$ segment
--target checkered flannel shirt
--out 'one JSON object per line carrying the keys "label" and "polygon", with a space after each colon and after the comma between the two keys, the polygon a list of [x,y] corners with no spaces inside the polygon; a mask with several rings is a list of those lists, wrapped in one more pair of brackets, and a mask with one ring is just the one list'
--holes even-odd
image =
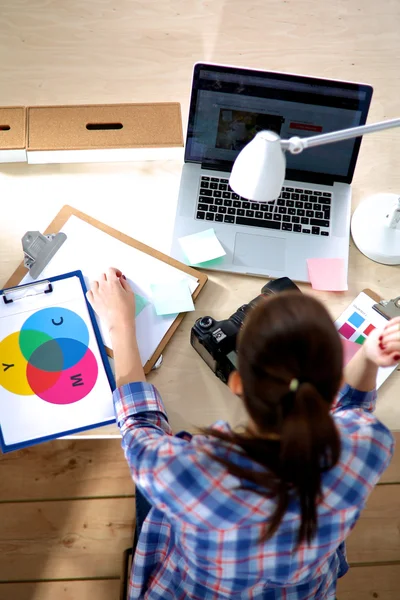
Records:
{"label": "checkered flannel shirt", "polygon": [[[216,600],[225,599],[250,600],[327,600],[334,599],[340,564],[338,548],[354,526],[372,489],[389,463],[393,450],[393,438],[388,429],[371,414],[375,406],[376,392],[361,392],[345,385],[331,410],[340,435],[342,447],[340,460],[335,467],[323,475],[323,499],[318,508],[318,531],[311,544],[304,543],[296,550],[300,513],[298,502],[293,499],[275,535],[265,543],[259,543],[260,535],[274,508],[274,501],[249,490],[238,489],[239,480],[228,473],[225,467],[209,457],[208,452],[226,458],[244,467],[262,468],[239,452],[235,446],[228,446],[213,438],[197,435],[183,439],[173,436],[163,403],[155,387],[148,383],[131,383],[114,391],[114,401],[117,419],[123,439],[122,443],[133,479],[153,507],[144,523],[135,553],[129,588],[129,599],[170,600]],[[218,421],[213,427],[230,432],[229,424]]]}

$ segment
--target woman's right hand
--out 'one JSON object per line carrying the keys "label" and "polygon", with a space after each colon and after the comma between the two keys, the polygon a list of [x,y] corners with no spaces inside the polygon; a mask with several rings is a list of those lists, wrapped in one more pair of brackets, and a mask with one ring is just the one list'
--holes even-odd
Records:
{"label": "woman's right hand", "polygon": [[133,291],[120,270],[114,268],[110,268],[107,273],[103,273],[98,281],[92,281],[91,289],[87,294],[87,298],[92,307],[108,328],[110,333],[116,334],[117,332],[133,331],[135,324],[135,299]]}
{"label": "woman's right hand", "polygon": [[390,319],[384,329],[379,331],[375,329],[367,338],[362,347],[366,357],[378,366],[383,367],[393,366],[400,362],[400,317]]}

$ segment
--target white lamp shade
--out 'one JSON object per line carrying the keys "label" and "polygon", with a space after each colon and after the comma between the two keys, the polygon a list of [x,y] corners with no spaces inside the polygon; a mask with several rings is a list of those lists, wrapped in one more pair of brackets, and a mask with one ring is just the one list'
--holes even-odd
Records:
{"label": "white lamp shade", "polygon": [[236,159],[230,177],[230,186],[237,194],[247,199],[259,202],[265,202],[275,200],[279,196],[285,178],[286,158],[281,146],[280,138],[276,133],[269,131],[262,131],[256,135],[250,143],[245,146]]}

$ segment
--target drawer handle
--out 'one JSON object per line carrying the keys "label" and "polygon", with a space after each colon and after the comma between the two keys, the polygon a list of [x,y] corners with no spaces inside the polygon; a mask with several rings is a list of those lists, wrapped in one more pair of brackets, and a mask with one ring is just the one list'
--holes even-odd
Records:
{"label": "drawer handle", "polygon": [[6,131],[10,130],[10,126],[8,125],[0,125],[0,131]]}
{"label": "drawer handle", "polygon": [[94,130],[119,130],[123,128],[123,124],[121,123],[90,123],[86,125],[86,128],[91,131]]}

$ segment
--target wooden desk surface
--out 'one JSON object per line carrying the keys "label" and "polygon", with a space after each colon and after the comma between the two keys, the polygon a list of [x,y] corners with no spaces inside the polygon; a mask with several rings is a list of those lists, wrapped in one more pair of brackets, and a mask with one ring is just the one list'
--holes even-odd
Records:
{"label": "wooden desk surface", "polygon": [[[192,65],[201,60],[366,82],[375,87],[369,122],[398,117],[400,90],[398,71],[400,48],[398,2],[383,0],[377,5],[372,0],[341,2],[253,0],[250,6],[240,0],[199,3],[168,0],[161,3],[102,0],[101,5],[81,0],[72,0],[62,9],[58,3],[47,4],[40,20],[27,0],[17,3],[7,0],[2,5],[2,22],[7,24],[7,35],[0,37],[0,74],[1,104],[6,105],[62,104],[167,101],[180,101],[186,124]],[[27,229],[44,230],[64,203],[68,203],[93,216],[164,252],[169,252],[181,164],[177,162],[147,163],[99,165],[0,165],[0,195],[2,206],[0,225],[0,286],[21,261],[21,238]],[[198,300],[195,313],[187,316],[165,352],[163,366],[150,377],[163,394],[174,430],[202,426],[220,418],[239,424],[244,416],[239,401],[219,382],[189,345],[189,329],[197,316],[209,313],[216,318],[226,318],[240,305],[256,296],[263,284],[262,279],[211,273],[209,282]],[[353,209],[364,196],[379,192],[400,192],[400,171],[397,164],[400,151],[400,130],[393,130],[364,137],[353,184]],[[311,292],[324,301],[335,318],[363,288],[370,287],[387,299],[399,293],[399,269],[373,263],[350,246],[349,292],[333,294]],[[378,414],[391,429],[400,429],[399,375],[396,371],[380,391]],[[93,435],[116,435],[116,427],[93,431]]]}

